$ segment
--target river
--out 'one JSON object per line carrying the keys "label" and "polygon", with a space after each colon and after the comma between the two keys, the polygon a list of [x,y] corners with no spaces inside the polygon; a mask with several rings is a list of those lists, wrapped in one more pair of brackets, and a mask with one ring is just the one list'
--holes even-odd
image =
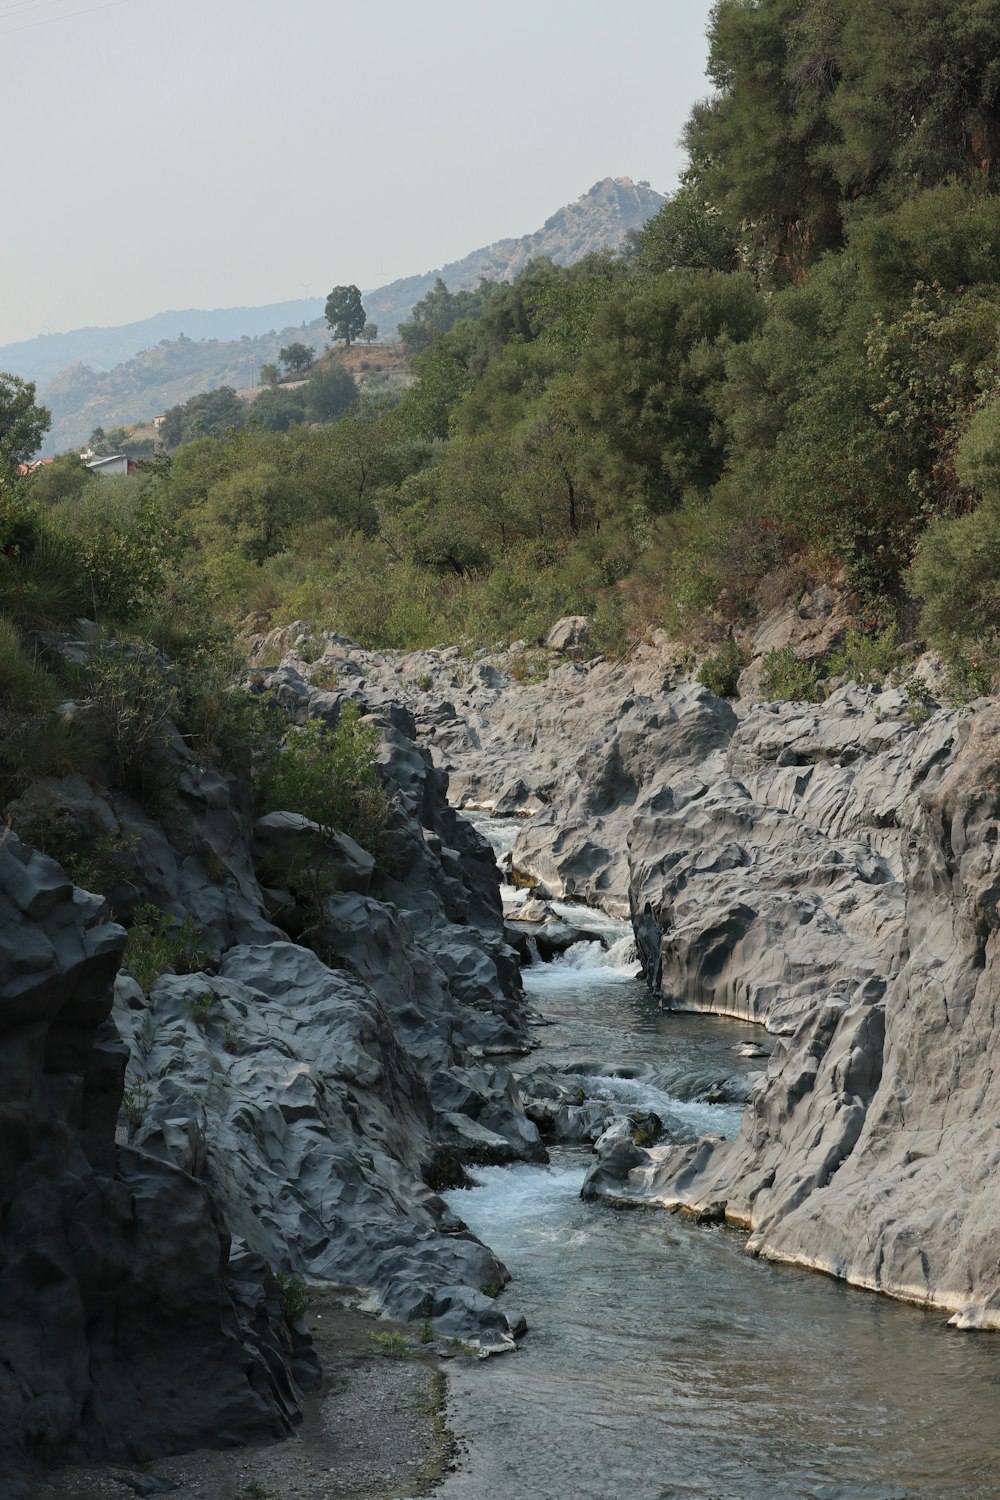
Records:
{"label": "river", "polygon": [[[464,1444],[458,1467],[437,1492],[444,1500],[838,1500],[1000,1500],[1000,1336],[948,1329],[945,1316],[852,1289],[829,1278],[747,1257],[742,1236],[719,1226],[697,1226],[661,1211],[624,1211],[579,1199],[590,1148],[553,1147],[549,1165],[477,1169],[475,1189],[448,1194],[454,1211],[505,1261],[514,1279],[501,1296],[530,1326],[518,1353],[449,1368],[449,1424]],[[661,1013],[629,962],[626,930],[603,918],[608,953],[596,942],[524,971],[526,991],[546,1022],[529,1066],[547,1062],[622,1104],[655,1108],[676,1135],[738,1129],[739,1108],[703,1102],[714,1081],[763,1065],[739,1054],[740,1045],[768,1040],[755,1028],[716,1018]],[[504,831],[480,822],[502,850]]]}

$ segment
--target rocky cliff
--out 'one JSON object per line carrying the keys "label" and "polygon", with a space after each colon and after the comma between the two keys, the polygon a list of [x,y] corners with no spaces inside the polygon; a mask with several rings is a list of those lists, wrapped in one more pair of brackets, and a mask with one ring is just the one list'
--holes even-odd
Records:
{"label": "rocky cliff", "polygon": [[282,1319],[280,1289],[258,1258],[232,1256],[226,1226],[210,1191],[176,1165],[115,1142],[127,1056],[112,1019],[112,988],[126,933],[106,919],[104,901],[74,888],[53,861],[24,846],[8,831],[0,851],[0,1017],[3,1084],[0,1109],[0,1491],[6,1498],[25,1494],[33,1466],[61,1455],[135,1459],[174,1446],[235,1442],[288,1430],[299,1411],[291,1336]]}

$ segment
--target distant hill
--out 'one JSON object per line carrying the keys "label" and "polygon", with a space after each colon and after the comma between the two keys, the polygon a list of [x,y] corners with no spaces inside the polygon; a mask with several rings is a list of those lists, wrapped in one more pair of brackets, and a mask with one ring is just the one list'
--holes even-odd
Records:
{"label": "distant hill", "polygon": [[547,257],[560,266],[573,264],[595,250],[620,248],[629,230],[640,228],[662,208],[665,198],[644,183],[635,184],[628,177],[603,179],[573,203],[558,210],[541,229],[519,238],[502,240],[437,269],[396,281],[385,287],[365,293],[364,303],[368,316],[385,333],[394,332],[398,324],[409,319],[412,308],[432,288],[439,275],[451,291],[475,288],[481,279],[509,281],[534,258]]}
{"label": "distant hill", "polygon": [[[172,312],[114,329],[82,329],[0,347],[0,368],[37,381],[40,399],[53,411],[53,425],[43,451],[57,453],[84,443],[96,426],[111,427],[144,421],[196,394],[228,384],[241,389],[250,384],[251,369],[275,360],[279,349],[295,338],[322,350],[329,337],[321,298],[249,308]],[[560,209],[533,234],[499,241],[444,266],[363,294],[368,319],[377,323],[382,337],[395,338],[397,327],[441,275],[451,291],[475,287],[481,278],[508,282],[532,259],[544,255],[559,264],[572,264],[594,250],[619,248],[630,229],[639,228],[660,209],[665,199],[644,183],[635,184],[628,178],[605,178],[575,202]],[[61,349],[67,357],[53,367],[53,359]]]}
{"label": "distant hill", "polygon": [[236,340],[244,336],[254,337],[323,317],[324,299],[312,298],[283,302],[255,308],[240,307],[209,310],[191,309],[161,312],[147,319],[114,327],[87,327],[64,333],[46,334],[27,340],[0,346],[0,370],[12,372],[42,385],[70,366],[83,363],[96,370],[109,370],[163,340],[174,341],[182,334],[191,340]]}

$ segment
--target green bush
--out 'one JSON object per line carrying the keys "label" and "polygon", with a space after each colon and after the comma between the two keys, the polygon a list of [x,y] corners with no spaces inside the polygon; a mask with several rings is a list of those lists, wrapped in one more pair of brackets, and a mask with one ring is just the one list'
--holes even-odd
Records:
{"label": "green bush", "polygon": [[150,770],[155,768],[156,751],[166,743],[170,724],[178,709],[177,691],[166,664],[151,649],[139,646],[100,649],[90,656],[83,673],[83,684],[106,737],[114,779],[118,784],[133,788],[147,785]]}
{"label": "green bush", "polygon": [[17,832],[21,839],[57,861],[76,886],[108,896],[118,882],[125,879],[137,837],[103,827],[98,833],[81,827],[67,811],[41,810],[26,820],[17,822]]}
{"label": "green bush", "polygon": [[281,810],[299,813],[317,823],[324,830],[345,832],[371,853],[378,854],[388,813],[388,802],[374,766],[379,742],[376,730],[363,723],[356,704],[343,705],[336,728],[331,730],[315,719],[302,726],[290,726],[283,744],[264,758],[257,770],[256,783],[259,802],[264,812]]}
{"label": "green bush", "polygon": [[305,1315],[309,1306],[309,1294],[305,1283],[301,1275],[278,1272],[276,1278],[282,1291],[282,1311],[285,1318],[289,1323],[295,1323]]}
{"label": "green bush", "polygon": [[151,904],[137,908],[129,931],[122,964],[147,994],[161,975],[168,972],[181,974],[197,972],[216,961],[216,951],[208,946],[190,914],[180,920]]}
{"label": "green bush", "polygon": [[697,680],[718,697],[728,698],[737,696],[739,676],[745,664],[745,655],[736,642],[731,640],[725,642],[716,653],[706,658],[698,670]]}
{"label": "green bush", "polygon": [[54,506],[49,519],[56,536],[73,551],[80,579],[81,606],[95,619],[122,624],[155,607],[162,593],[167,575],[179,564],[183,538],[166,513],[159,479],[153,475],[101,479],[97,486],[89,486],[80,498]]}
{"label": "green bush", "polygon": [[11,620],[0,614],[0,705],[21,713],[44,712],[54,708],[59,698],[58,683],[38,662],[36,656],[23,648],[20,632]]}
{"label": "green bush", "polygon": [[767,701],[787,701],[816,702],[819,696],[819,673],[816,663],[797,659],[789,646],[768,652],[764,659],[761,677],[761,693]]}
{"label": "green bush", "polygon": [[968,516],[935,521],[923,536],[910,579],[915,593],[922,604],[921,627],[928,641],[950,661],[971,649],[990,650],[1000,631],[1000,500],[986,500]]}
{"label": "green bush", "polygon": [[842,676],[862,684],[881,684],[899,670],[903,657],[898,638],[898,631],[893,623],[877,634],[850,630],[846,633],[843,643],[828,655],[826,666],[830,676]]}
{"label": "green bush", "polygon": [[72,545],[43,528],[33,537],[30,545],[24,545],[0,561],[0,608],[23,625],[42,627],[63,624],[76,613],[80,605],[79,562]]}

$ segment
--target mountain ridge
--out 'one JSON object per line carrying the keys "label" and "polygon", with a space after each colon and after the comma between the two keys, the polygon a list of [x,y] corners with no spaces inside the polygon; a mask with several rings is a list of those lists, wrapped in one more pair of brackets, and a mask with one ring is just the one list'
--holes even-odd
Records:
{"label": "mountain ridge", "polygon": [[[166,408],[221,385],[246,386],[263,363],[275,362],[280,348],[295,338],[321,349],[329,335],[321,299],[299,300],[260,307],[171,312],[113,329],[79,329],[63,335],[44,335],[17,345],[0,346],[0,367],[39,383],[39,399],[52,410],[53,423],[43,451],[53,454],[83,444],[97,425],[105,428],[145,421]],[[645,182],[607,177],[550,216],[541,228],[527,235],[502,239],[436,269],[364,293],[365,312],[384,337],[394,337],[399,323],[409,318],[413,307],[441,277],[452,291],[474,288],[481,279],[509,281],[535,257],[544,256],[566,266],[599,249],[618,250],[630,230],[639,229],[666,201]],[[74,348],[77,356],[53,372],[47,354],[57,348]],[[139,341],[130,354],[110,366],[102,356],[130,341]],[[149,341],[162,328],[182,321],[177,337]],[[192,331],[229,328],[230,337],[208,332],[193,338]]]}

